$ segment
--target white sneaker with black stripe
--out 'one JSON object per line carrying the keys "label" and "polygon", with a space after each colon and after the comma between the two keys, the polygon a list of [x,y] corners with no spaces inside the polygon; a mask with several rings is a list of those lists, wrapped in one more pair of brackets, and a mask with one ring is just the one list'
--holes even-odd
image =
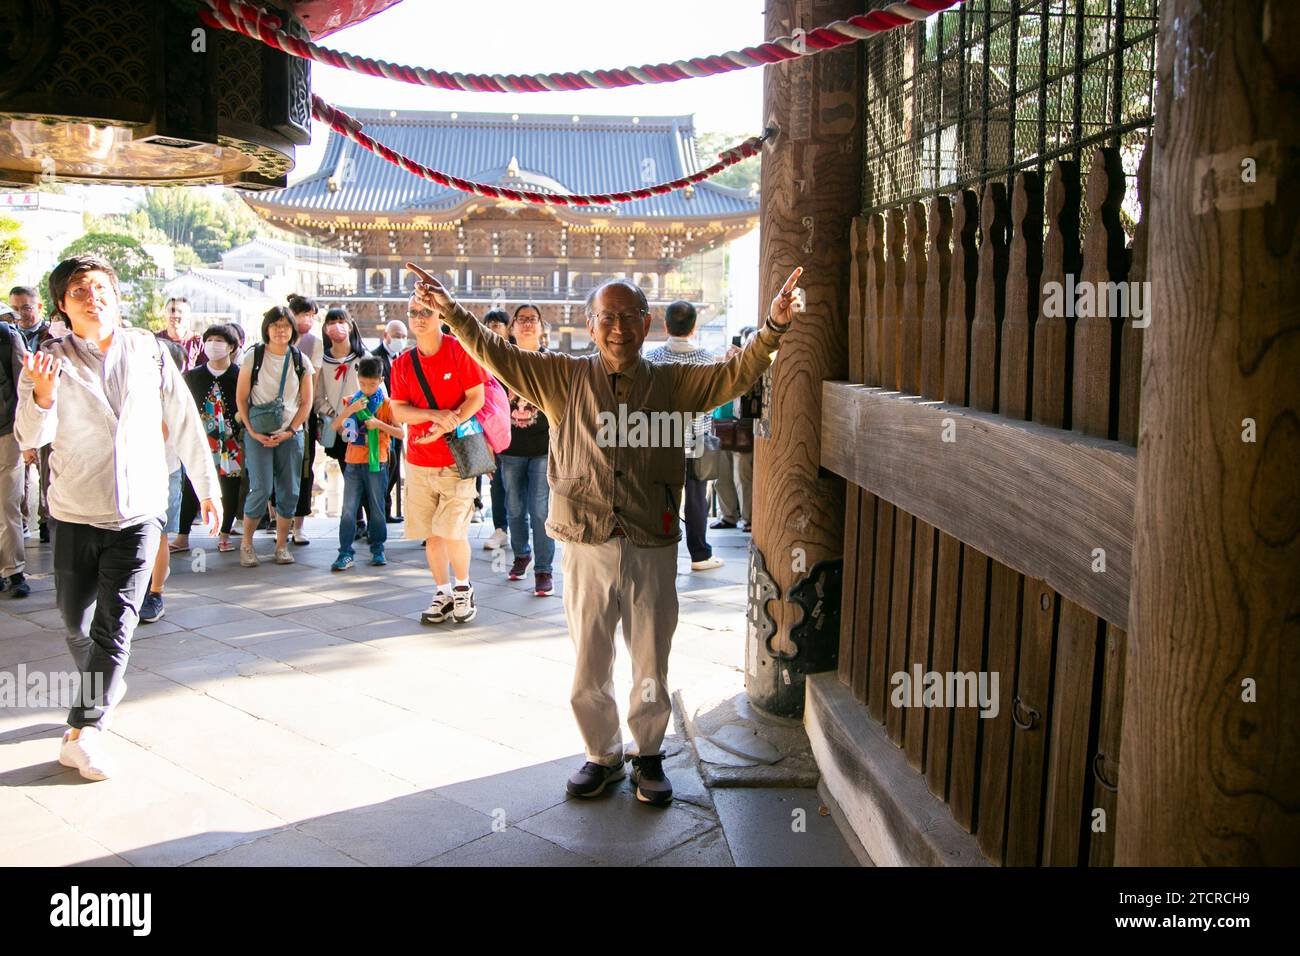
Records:
{"label": "white sneaker with black stripe", "polygon": [[440,591],[435,593],[430,605],[421,615],[421,624],[442,623],[451,615],[454,604],[451,594]]}
{"label": "white sneaker with black stripe", "polygon": [[455,586],[452,593],[453,601],[453,618],[457,624],[466,623],[473,620],[477,613],[472,585]]}

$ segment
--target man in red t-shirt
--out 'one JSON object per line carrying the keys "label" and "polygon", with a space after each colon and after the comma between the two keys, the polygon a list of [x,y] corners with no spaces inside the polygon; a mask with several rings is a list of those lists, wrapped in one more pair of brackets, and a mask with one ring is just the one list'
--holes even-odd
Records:
{"label": "man in red t-shirt", "polygon": [[[444,436],[474,416],[484,406],[486,373],[452,336],[444,335],[437,314],[412,299],[408,304],[408,323],[417,346],[394,359],[390,400],[395,421],[409,425],[406,452],[405,532],[407,540],[424,540],[428,564],[437,589],[429,608],[422,615],[422,623],[439,623],[450,618],[459,623],[469,622],[476,614],[473,588],[469,580],[470,558],[468,531],[475,498],[474,479],[461,479]],[[414,367],[417,360],[435,402],[431,405]],[[454,576],[454,584],[449,580],[448,563]]]}

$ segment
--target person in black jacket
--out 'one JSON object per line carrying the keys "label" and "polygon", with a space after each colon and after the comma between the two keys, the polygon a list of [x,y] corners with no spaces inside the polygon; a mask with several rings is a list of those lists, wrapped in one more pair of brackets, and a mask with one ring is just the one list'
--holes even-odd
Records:
{"label": "person in black jacket", "polygon": [[13,599],[25,597],[31,592],[25,577],[26,558],[22,509],[24,478],[26,466],[14,432],[14,422],[18,398],[18,382],[27,352],[20,332],[10,322],[0,322],[0,587],[5,588]]}
{"label": "person in black jacket", "polygon": [[[394,320],[386,324],[382,342],[370,353],[381,361],[384,386],[386,393],[391,395],[391,382],[392,364],[396,357],[407,349],[409,340],[407,327],[402,321]],[[395,516],[393,508],[393,493],[399,479],[403,442],[399,439],[392,439],[388,460],[389,475],[385,496],[385,515],[386,523],[396,523],[403,519]]]}
{"label": "person in black jacket", "polygon": [[[42,302],[38,290],[28,286],[15,286],[10,289],[8,299],[13,315],[14,328],[23,340],[27,353],[37,352],[44,342],[57,337],[49,322],[42,315]],[[50,446],[46,446],[38,450],[24,450],[22,513],[25,520],[29,494],[39,493],[39,540],[43,543],[50,542],[46,496],[48,491]],[[39,463],[39,489],[27,486],[27,466]],[[58,335],[67,334],[66,324],[60,320],[59,324],[62,328]]]}
{"label": "person in black jacket", "polygon": [[[230,538],[232,523],[243,507],[240,495],[243,458],[242,443],[242,428],[236,420],[235,390],[239,373],[239,341],[235,329],[225,323],[208,327],[203,335],[202,346],[206,362],[185,373],[185,379],[197,406],[217,470],[223,505],[223,520],[218,539],[218,551],[225,553],[235,550]],[[188,548],[188,536],[198,512],[198,501],[187,483],[181,507],[179,539]]]}

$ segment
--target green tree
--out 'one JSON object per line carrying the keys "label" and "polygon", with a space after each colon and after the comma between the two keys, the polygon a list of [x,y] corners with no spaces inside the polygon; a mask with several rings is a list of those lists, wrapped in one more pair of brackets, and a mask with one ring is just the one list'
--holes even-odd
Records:
{"label": "green tree", "polygon": [[[721,186],[747,190],[759,184],[761,159],[758,154],[735,164],[707,181]],[[744,138],[720,133],[697,133],[696,138],[696,152],[701,168],[711,165],[718,160],[718,154],[724,150],[739,144]]]}
{"label": "green tree", "polygon": [[[108,261],[117,273],[121,292],[121,310],[124,322],[140,327],[149,328],[161,324],[160,315],[162,303],[161,283],[157,264],[137,239],[124,233],[96,231],[88,233],[75,240],[62,250],[59,256],[60,261],[76,255],[95,255]],[[49,272],[42,277],[42,288],[48,289]],[[52,311],[56,303],[49,303]]]}
{"label": "green tree", "polygon": [[190,246],[202,262],[215,262],[225,252],[271,230],[241,201],[225,192],[218,197],[200,188],[160,187],[148,190],[137,210],[150,225],[162,233],[171,244]]}
{"label": "green tree", "polygon": [[20,224],[10,217],[0,217],[0,286],[9,286],[15,275],[18,263],[22,260],[28,249],[27,242],[20,236]]}

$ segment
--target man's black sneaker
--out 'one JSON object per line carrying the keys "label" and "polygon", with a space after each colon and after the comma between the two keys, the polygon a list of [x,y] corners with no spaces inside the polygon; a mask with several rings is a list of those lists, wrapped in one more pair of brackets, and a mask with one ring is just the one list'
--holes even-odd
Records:
{"label": "man's black sneaker", "polygon": [[8,590],[12,598],[22,598],[30,595],[31,589],[22,572],[11,575],[8,579]]}
{"label": "man's black sneaker", "polygon": [[44,522],[41,522],[38,530],[39,542],[47,545],[50,541],[50,533],[48,525]]}
{"label": "man's black sneaker", "polygon": [[673,793],[671,785],[663,771],[663,754],[631,758],[632,768],[631,779],[638,801],[657,806],[665,806],[672,802]]}
{"label": "man's black sneaker", "polygon": [[569,779],[566,785],[567,792],[571,795],[584,798],[598,796],[609,783],[623,779],[626,774],[622,761],[616,766],[607,766],[588,761],[574,774]]}

